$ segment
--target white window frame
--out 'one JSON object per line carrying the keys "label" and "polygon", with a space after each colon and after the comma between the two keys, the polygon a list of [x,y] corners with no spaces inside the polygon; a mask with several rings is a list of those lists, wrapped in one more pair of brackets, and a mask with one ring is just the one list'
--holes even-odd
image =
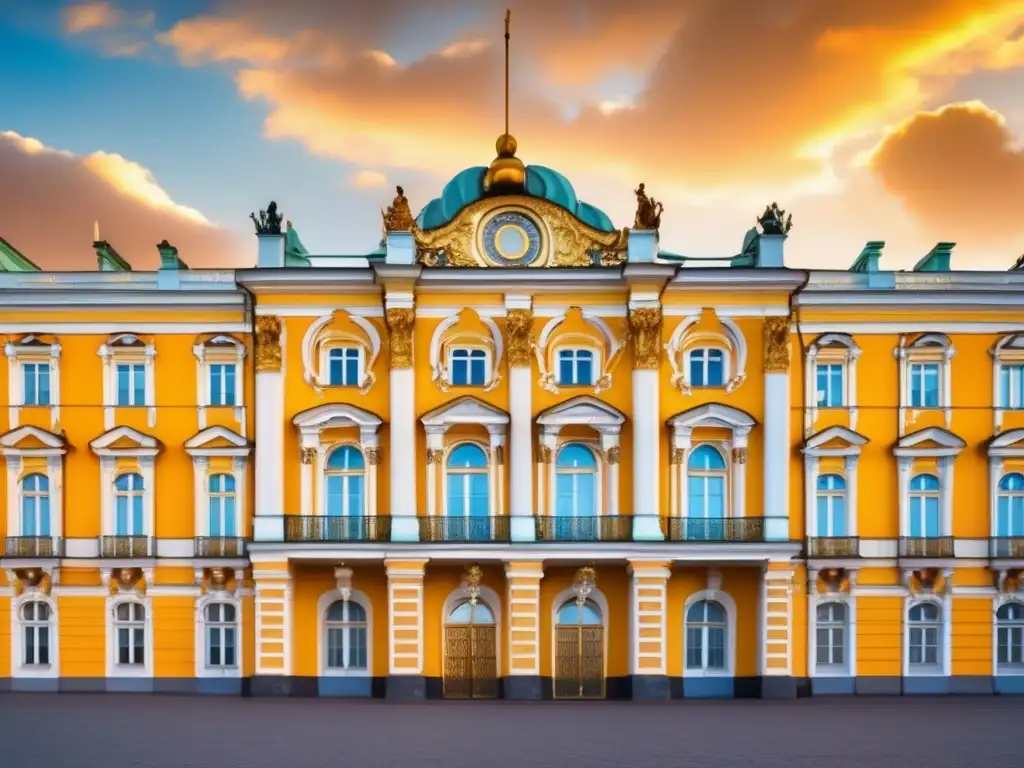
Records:
{"label": "white window frame", "polygon": [[[153,627],[152,602],[150,598],[134,595],[124,596],[120,595],[106,598],[107,677],[128,678],[153,677],[153,648],[154,644]],[[117,606],[125,603],[134,603],[142,606],[144,610],[144,619],[142,623],[144,634],[143,665],[123,665],[118,663],[119,654],[118,635],[119,624],[116,619]]]}
{"label": "white window frame", "polygon": [[[858,466],[862,446],[868,442],[868,438],[844,427],[835,426],[826,429],[808,438],[803,449],[805,466],[805,507],[808,511],[805,522],[805,535],[809,538],[817,538],[817,481],[820,474],[842,474],[846,483],[845,502],[847,537],[858,537]],[[823,472],[821,468],[821,458],[840,457],[843,462],[842,473],[837,473],[830,469]],[[846,447],[823,447],[835,440],[846,443]]]}
{"label": "white window frame", "polygon": [[[244,616],[239,596],[224,592],[211,592],[195,600],[195,645],[195,677],[200,678],[241,678],[242,674],[244,650],[243,633]],[[232,666],[209,666],[208,634],[209,624],[206,611],[208,606],[213,604],[231,605],[235,610],[236,620],[234,624],[236,635],[235,639],[236,663]],[[239,572],[236,571],[236,582],[239,578]]]}
{"label": "white window frame", "polygon": [[[839,333],[827,333],[821,335],[808,347],[805,359],[805,366],[808,374],[805,378],[805,394],[804,421],[805,437],[811,437],[821,409],[826,409],[833,412],[845,410],[848,415],[848,427],[851,432],[856,430],[859,415],[857,393],[857,364],[862,351],[850,335]],[[817,369],[819,365],[841,365],[843,370],[843,404],[839,406],[818,406]]]}
{"label": "white window frame", "polygon": [[[735,677],[736,661],[737,611],[735,602],[731,595],[721,590],[704,589],[691,594],[684,603],[682,615],[682,678],[710,678]],[[690,608],[695,604],[704,600],[717,603],[723,607],[726,615],[726,636],[725,669],[691,669],[686,666],[687,650],[687,615]]]}
{"label": "white window frame", "polygon": [[993,416],[993,433],[997,434],[1002,430],[1004,418],[1006,411],[1024,409],[1024,401],[1015,407],[1003,407],[1002,366],[1024,366],[1024,332],[1003,336],[990,351],[993,359],[993,389],[992,394]]}
{"label": "white window frame", "polygon": [[[235,524],[236,536],[231,538],[245,538],[248,534],[244,525],[248,517],[246,507],[247,501],[248,461],[253,446],[241,435],[221,426],[213,426],[200,432],[185,443],[185,450],[192,457],[194,484],[194,536],[199,537],[209,536],[210,526],[209,512],[210,504],[208,476],[212,474],[229,474],[235,478]],[[231,458],[231,469],[220,467],[215,470],[210,469],[211,460],[220,457]],[[210,443],[222,443],[216,447],[211,447]]]}
{"label": "white window frame", "polygon": [[[122,426],[108,431],[90,443],[92,450],[100,459],[100,471],[102,519],[101,536],[116,536],[116,511],[115,480],[122,474],[136,472],[143,477],[143,513],[145,534],[138,535],[149,537],[151,546],[155,546],[155,459],[161,449],[158,440],[130,427]],[[110,447],[123,439],[136,443],[136,447]],[[123,465],[119,466],[119,460],[134,460],[138,469]]]}
{"label": "white window frame", "polygon": [[[50,408],[50,429],[56,431],[59,425],[61,400],[60,369],[61,345],[55,341],[49,344],[30,334],[23,337],[16,342],[5,342],[3,351],[8,359],[8,430],[14,430],[20,426],[20,412],[22,408]],[[24,400],[24,376],[22,368],[25,363],[47,363],[50,367],[50,405],[25,405]]]}
{"label": "white window frame", "polygon": [[[197,361],[197,417],[199,430],[207,429],[208,422],[207,408],[233,408],[238,429],[244,438],[246,431],[245,406],[244,400],[245,360],[247,353],[244,343],[231,336],[220,334],[205,339],[201,338],[193,347],[193,353]],[[214,364],[233,364],[235,369],[234,405],[214,405],[212,401],[212,372],[210,366]]]}
{"label": "white window frame", "polygon": [[[919,598],[908,597],[905,601],[903,617],[903,676],[908,677],[950,677],[951,661],[951,628],[950,603],[948,599],[937,599],[933,597]],[[910,659],[910,635],[912,626],[909,616],[911,610],[921,604],[930,604],[938,609],[939,623],[937,635],[938,645],[937,649],[938,663],[934,665],[912,665]]]}
{"label": "white window frame", "polygon": [[[329,518],[327,485],[328,478],[332,476],[342,478],[342,513],[339,517],[348,518],[367,517],[369,505],[369,460],[361,445],[352,441],[343,441],[338,443],[325,446],[323,452],[322,493],[320,497],[319,514]],[[332,469],[328,467],[331,454],[346,447],[354,449],[363,459],[363,469]],[[352,514],[348,507],[349,499],[347,478],[363,477],[363,510],[358,514]]]}
{"label": "white window frame", "polygon": [[[900,394],[899,430],[901,438],[906,432],[907,424],[907,411],[942,410],[944,415],[946,429],[951,428],[952,414],[951,363],[955,350],[950,339],[942,333],[929,333],[920,336],[909,344],[901,337],[900,345],[894,350],[899,362]],[[911,374],[911,365],[933,363],[938,365],[938,406],[911,406],[912,383]]]}
{"label": "white window frame", "polygon": [[[1012,665],[1000,665],[998,658],[998,632],[1000,625],[997,615],[999,609],[1008,604],[1016,604],[1024,611],[1024,602],[1019,595],[1010,596],[1002,595],[996,597],[993,602],[993,629],[992,642],[993,676],[1005,677],[1024,676],[1024,664]],[[1013,627],[1024,633],[1024,620],[1019,620]]]}
{"label": "white window frame", "polygon": [[[706,677],[721,675],[728,664],[729,647],[723,648],[723,667],[709,667],[709,636],[712,626],[710,622],[704,621],[695,622],[692,628],[689,622],[688,615],[692,608],[701,604],[709,605],[713,604],[721,608],[724,618],[721,627],[723,631],[723,642],[727,644],[729,640],[729,630],[728,615],[724,606],[716,600],[706,600],[692,603],[686,610],[684,617],[684,657],[683,661],[686,672],[699,673]],[[697,667],[690,667],[688,663],[688,641],[690,628],[700,629],[701,635],[701,665]]]}
{"label": "white window frame", "polygon": [[[697,344],[685,350],[684,357],[684,364],[687,375],[688,384],[691,389],[725,389],[731,379],[731,358],[729,350],[725,347],[713,344]],[[694,352],[705,352],[702,364],[705,382],[707,380],[708,368],[708,361],[706,352],[717,351],[722,355],[722,381],[717,384],[695,384],[691,375],[691,365]]]}
{"label": "white window frame", "polygon": [[[829,360],[819,360],[815,362],[813,371],[815,390],[815,407],[819,409],[839,409],[846,408],[847,398],[847,381],[848,374],[846,365],[842,362]],[[832,389],[831,384],[832,376],[825,376],[828,383],[827,389],[823,391],[818,388],[818,375],[822,368],[837,368],[840,373],[839,396],[840,402],[837,406],[818,401],[823,396],[827,399]]]}
{"label": "white window frame", "polygon": [[[236,361],[211,361],[208,365],[208,398],[210,407],[229,407],[233,408],[237,406],[239,369]],[[221,369],[221,383],[218,392],[214,388],[214,376],[215,368]],[[229,369],[233,372],[234,386],[228,388],[226,374]],[[227,400],[229,393],[231,399],[236,402],[215,402],[215,400]]]}
{"label": "white window frame", "polygon": [[[601,351],[595,347],[584,345],[564,345],[557,347],[554,351],[555,370],[554,375],[555,383],[559,388],[586,387],[595,387],[601,372]],[[592,354],[591,369],[591,380],[587,382],[563,382],[560,377],[561,369],[561,353],[566,352],[574,352],[573,364],[574,378],[578,365],[578,360],[575,355],[584,351]]]}
{"label": "white window frame", "polygon": [[[317,656],[320,675],[330,677],[349,677],[364,678],[373,676],[373,656],[374,634],[372,603],[364,593],[354,589],[346,596],[337,589],[332,589],[320,596],[317,607],[317,641],[318,651]],[[367,643],[367,651],[366,668],[332,668],[327,665],[328,652],[327,633],[327,611],[331,605],[340,600],[359,604],[364,610],[366,615]]]}
{"label": "white window frame", "polygon": [[[809,607],[808,627],[809,668],[811,677],[832,678],[838,677],[843,678],[856,676],[857,648],[856,613],[856,599],[850,595],[826,594],[822,595],[812,595]],[[842,605],[847,613],[843,628],[844,634],[844,662],[840,665],[832,664],[824,665],[818,663],[818,648],[817,637],[818,623],[817,612],[820,607],[831,604]]]}
{"label": "white window frame", "polygon": [[[7,504],[7,530],[11,536],[25,536],[22,525],[22,492],[21,479],[28,474],[41,474],[47,476],[49,488],[50,538],[57,539],[63,537],[63,456],[67,450],[63,438],[36,427],[26,425],[18,428],[0,438],[0,450],[6,458]],[[19,448],[18,444],[28,437],[34,438],[43,444],[46,448]],[[45,458],[45,467],[26,467],[25,458]]]}
{"label": "white window frame", "polygon": [[[320,363],[321,379],[320,383],[321,387],[346,387],[358,388],[362,386],[366,376],[365,365],[366,351],[363,346],[356,343],[338,340],[321,345],[321,359]],[[335,351],[356,350],[357,369],[356,382],[337,383],[331,382],[330,371],[331,353]]]}
{"label": "white window frame", "polygon": [[[897,459],[900,521],[900,537],[910,537],[910,480],[918,474],[933,474],[939,478],[940,520],[939,537],[953,536],[954,467],[956,458],[967,445],[962,439],[948,431],[934,426],[901,437],[893,451]],[[937,465],[937,470],[914,465],[916,459],[934,460]],[[936,447],[917,448],[920,443],[935,442]]]}
{"label": "white window frame", "polygon": [[[689,508],[689,488],[695,478],[704,478],[721,477],[723,481],[723,513],[722,520],[732,518],[732,482],[731,472],[733,463],[730,458],[731,450],[728,444],[714,441],[703,441],[693,445],[685,454],[685,465],[687,497],[682,499],[683,507],[683,517],[687,519],[716,519],[703,514],[699,515]],[[712,470],[696,469],[691,472],[689,463],[694,453],[700,448],[705,446],[711,448],[722,458],[724,466],[721,470]],[[701,512],[707,512],[707,496],[705,496],[705,509]]]}
{"label": "white window frame", "polygon": [[[151,428],[156,425],[155,372],[155,362],[156,350],[153,344],[145,344],[140,337],[134,334],[125,333],[113,336],[101,346],[98,353],[102,359],[104,367],[103,386],[104,417],[106,430],[112,429],[116,422],[116,411],[125,408],[147,408],[147,426]],[[121,406],[117,405],[118,381],[117,367],[120,364],[142,364],[144,368],[145,403],[135,406]]]}
{"label": "white window frame", "polygon": [[[839,477],[843,483],[843,489],[822,489],[815,487],[815,502],[812,513],[814,517],[814,530],[818,536],[817,532],[820,528],[820,513],[818,501],[824,498],[826,502],[826,514],[829,524],[824,527],[834,529],[834,508],[836,500],[840,498],[843,502],[844,515],[849,529],[846,505],[848,494],[846,478],[839,472],[829,471],[817,475],[817,480],[827,477]],[[837,534],[833,531],[824,538],[845,538],[848,534]]]}
{"label": "white window frame", "polygon": [[[447,366],[446,370],[447,384],[452,387],[469,388],[487,387],[491,382],[493,375],[492,351],[487,347],[482,345],[462,344],[447,346]],[[475,352],[483,352],[484,380],[480,383],[454,384],[454,355],[456,351]],[[473,357],[467,358],[468,371],[471,375]]]}
{"label": "white window frame", "polygon": [[[493,489],[491,478],[495,470],[492,466],[493,458],[489,446],[476,440],[459,440],[452,443],[445,448],[442,460],[442,512],[444,516],[450,516],[448,490],[449,486],[448,479],[450,474],[455,474],[463,477],[463,489],[468,500],[470,483],[469,479],[470,475],[481,475],[488,478],[488,518],[494,516],[492,493]],[[485,464],[483,468],[457,468],[452,472],[450,466],[450,459],[453,452],[459,447],[466,444],[475,446],[482,451],[485,458]],[[468,509],[464,517],[470,518]]]}
{"label": "white window frame", "polygon": [[[22,378],[22,406],[27,407],[50,407],[52,398],[52,393],[51,389],[52,381],[52,371],[49,361],[45,361],[25,360],[20,363]],[[35,387],[37,399],[41,390],[40,381],[45,378],[47,385],[48,397],[48,402],[44,403],[27,401],[27,392],[26,381],[29,377],[29,366],[33,367],[33,377],[35,380]],[[45,377],[42,374],[45,365]]]}
{"label": "white window frame", "polygon": [[[53,598],[38,591],[34,590],[24,593],[20,598],[12,599],[10,612],[11,630],[11,675],[16,678],[40,678],[47,679],[58,678],[60,674],[60,648],[59,615],[56,602]],[[45,665],[29,665],[25,663],[24,626],[22,611],[25,604],[37,602],[47,605],[50,611],[49,628],[49,663]]]}
{"label": "white window frame", "polygon": [[[559,471],[557,464],[558,456],[563,449],[570,445],[580,445],[589,450],[595,458],[594,483],[594,519],[613,514],[605,509],[606,473],[605,462],[598,441],[591,439],[585,439],[568,438],[559,441],[552,453],[551,462],[550,517],[556,518],[558,498],[557,489],[559,475],[592,474],[588,472],[567,470]],[[577,514],[572,517],[585,517]]]}

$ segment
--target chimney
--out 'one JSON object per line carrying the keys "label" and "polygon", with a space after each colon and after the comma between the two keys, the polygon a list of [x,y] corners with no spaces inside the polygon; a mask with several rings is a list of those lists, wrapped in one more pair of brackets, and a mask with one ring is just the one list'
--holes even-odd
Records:
{"label": "chimney", "polygon": [[93,242],[93,246],[97,257],[98,269],[101,272],[113,272],[132,271],[131,265],[122,257],[117,252],[106,240],[98,240]]}

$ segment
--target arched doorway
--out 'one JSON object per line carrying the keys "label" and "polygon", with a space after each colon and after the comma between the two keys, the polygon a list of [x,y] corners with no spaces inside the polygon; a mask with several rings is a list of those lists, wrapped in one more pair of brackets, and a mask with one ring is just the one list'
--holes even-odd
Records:
{"label": "arched doorway", "polygon": [[581,603],[575,598],[564,603],[558,611],[556,618],[554,698],[563,699],[588,699],[605,698],[604,652],[604,629],[601,610],[591,599]]}
{"label": "arched doorway", "polygon": [[443,692],[445,698],[496,698],[498,693],[497,654],[497,634],[494,613],[488,605],[481,601],[473,603],[467,600],[456,605],[446,617],[445,630]]}

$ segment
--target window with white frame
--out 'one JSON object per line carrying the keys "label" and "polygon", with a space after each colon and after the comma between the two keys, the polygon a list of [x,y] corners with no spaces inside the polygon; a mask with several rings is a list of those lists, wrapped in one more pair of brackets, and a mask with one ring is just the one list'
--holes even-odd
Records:
{"label": "window with white frame", "polygon": [[117,363],[115,367],[116,375],[116,396],[115,405],[120,406],[146,406],[146,388],[145,384],[146,368],[145,363]]}
{"label": "window with white frame", "polygon": [[1005,603],[998,608],[996,615],[997,674],[1024,674],[1024,604],[1015,601]]}
{"label": "window with white frame", "polygon": [[49,481],[47,477],[41,474],[31,474],[24,477],[21,482],[21,535],[28,537],[43,537],[51,535]]}
{"label": "window with white frame", "polygon": [[217,363],[209,363],[209,405],[214,406],[236,406],[236,387],[237,365],[233,363]]}
{"label": "window with white frame", "polygon": [[238,635],[237,610],[233,604],[216,602],[207,604],[204,609],[206,630],[206,668],[222,669],[236,667],[238,663],[237,658]]}
{"label": "window with white frame", "polygon": [[1018,363],[1009,364],[1005,363],[1000,365],[999,373],[1000,381],[1000,407],[1007,409],[1024,409],[1024,364]]}
{"label": "window with white frame", "polygon": [[48,604],[39,600],[33,600],[23,603],[20,610],[22,641],[22,665],[28,667],[45,667],[51,664],[51,655],[52,610]]}
{"label": "window with white frame", "polygon": [[328,607],[325,618],[325,645],[326,653],[325,666],[328,674],[367,673],[368,624],[366,611],[362,605],[352,600],[337,600]]}
{"label": "window with white frame", "polygon": [[327,353],[327,383],[332,386],[350,386],[357,387],[361,385],[363,377],[362,370],[363,348],[356,346],[339,346],[330,348]]}
{"label": "window with white frame", "polygon": [[116,646],[115,664],[120,667],[142,667],[145,663],[146,635],[146,608],[140,602],[121,602],[114,607],[114,639]]}
{"label": "window with white frame", "polygon": [[692,605],[686,611],[686,669],[707,672],[726,672],[726,651],[727,625],[726,612],[722,605],[713,601],[703,600]]}
{"label": "window with white frame", "polygon": [[727,378],[726,365],[726,353],[721,349],[710,347],[699,347],[687,351],[689,382],[691,387],[723,387]]}
{"label": "window with white frame", "polygon": [[909,403],[910,407],[925,408],[939,407],[941,402],[940,364],[936,362],[915,362],[908,365],[909,388]]}
{"label": "window with white frame", "polygon": [[472,443],[464,443],[454,448],[449,455],[447,466],[447,515],[454,517],[486,517],[490,514],[488,461],[484,450]]}
{"label": "window with white frame", "polygon": [[996,535],[1000,537],[1024,537],[1024,474],[1018,473],[1005,474],[1000,480],[997,489],[997,508]]}
{"label": "window with white frame", "polygon": [[41,362],[26,362],[22,364],[23,388],[23,404],[27,406],[51,406],[51,381],[50,377],[51,371],[50,364]]}
{"label": "window with white frame", "polygon": [[488,359],[489,355],[487,350],[475,348],[456,347],[449,350],[449,361],[450,383],[454,386],[483,386],[487,384]]}
{"label": "window with white frame", "polygon": [[847,657],[847,636],[848,618],[847,607],[844,603],[830,602],[817,606],[816,613],[815,644],[815,658],[817,670],[825,672],[845,670]]}
{"label": "window with white frame", "polygon": [[144,516],[144,481],[142,475],[135,473],[126,473],[116,477],[114,490],[115,512],[115,536],[140,536],[145,535]]}
{"label": "window with white frame", "polygon": [[209,520],[209,537],[237,537],[236,505],[237,501],[235,478],[229,474],[214,474],[209,477],[208,484]]}
{"label": "window with white frame", "polygon": [[595,355],[593,350],[578,348],[564,348],[558,350],[557,358],[558,366],[558,385],[563,386],[590,386],[594,385],[596,367],[595,362]]}
{"label": "window with white frame", "polygon": [[711,445],[702,445],[691,451],[687,463],[687,478],[688,500],[687,517],[692,518],[720,519],[725,517],[727,468],[723,454]]}
{"label": "window with white frame", "polygon": [[562,447],[556,459],[556,500],[555,511],[557,517],[591,517],[597,514],[596,495],[596,486],[597,462],[594,454],[587,446],[577,443],[569,443]]}
{"label": "window with white frame", "polygon": [[918,474],[911,479],[909,489],[909,513],[910,517],[909,536],[913,538],[936,537],[940,535],[940,481],[935,475],[927,474]]}
{"label": "window with white frame", "polygon": [[834,407],[841,407],[846,405],[845,388],[845,364],[838,362],[819,362],[815,365],[816,399],[817,406],[825,408]]}
{"label": "window with white frame", "polygon": [[847,535],[846,506],[846,482],[842,476],[835,474],[826,474],[818,477],[816,484],[816,508],[817,518],[815,532],[816,537],[843,537]]}
{"label": "window with white frame", "polygon": [[329,455],[326,464],[326,505],[325,513],[329,516],[361,516],[365,514],[365,461],[362,453],[354,446],[346,445],[335,448]]}
{"label": "window with white frame", "polygon": [[942,618],[940,608],[932,603],[921,603],[911,607],[908,613],[908,661],[910,671],[923,673],[940,671],[942,663],[941,654]]}

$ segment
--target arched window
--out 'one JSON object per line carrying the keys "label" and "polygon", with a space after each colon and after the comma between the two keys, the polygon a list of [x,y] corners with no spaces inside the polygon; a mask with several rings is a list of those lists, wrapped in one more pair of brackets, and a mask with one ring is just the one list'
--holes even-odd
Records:
{"label": "arched window", "polygon": [[938,478],[930,474],[921,474],[913,477],[910,482],[910,537],[934,537],[939,536],[940,527],[939,522],[940,492],[940,486]]}
{"label": "arched window", "polygon": [[717,602],[703,600],[690,606],[686,613],[686,669],[710,672],[724,672],[726,668],[726,632],[727,626],[725,609]]}
{"label": "arched window", "polygon": [[353,446],[341,446],[332,451],[328,458],[326,468],[326,514],[330,516],[363,516],[365,508],[365,462],[362,453]]}
{"label": "arched window", "polygon": [[688,461],[688,516],[706,518],[723,518],[725,511],[725,496],[726,466],[722,454],[716,449],[705,444],[692,451]]}
{"label": "arched window", "polygon": [[997,494],[997,536],[1014,537],[1024,536],[1024,475],[1017,473],[1003,475],[999,482]]}
{"label": "arched window", "polygon": [[819,605],[816,611],[816,663],[819,670],[823,668],[845,668],[846,658],[847,608],[845,604],[832,602]]}
{"label": "arched window", "polygon": [[116,664],[120,666],[143,666],[145,662],[146,632],[145,620],[146,616],[146,609],[142,604],[135,602],[121,602],[115,606],[114,621],[116,652]]}
{"label": "arched window", "polygon": [[909,668],[919,671],[927,671],[940,668],[941,660],[940,648],[941,622],[941,615],[939,607],[931,603],[920,603],[909,609],[908,616],[909,633],[908,638]]}
{"label": "arched window", "polygon": [[208,480],[209,496],[209,535],[213,537],[232,537],[237,536],[236,516],[236,488],[235,479],[232,475],[224,474],[211,475]]}
{"label": "arched window", "polygon": [[23,654],[22,663],[26,666],[46,666],[50,664],[51,612],[49,605],[37,600],[24,603],[21,608],[21,616],[23,636]]}
{"label": "arched window", "polygon": [[452,450],[448,458],[447,473],[447,515],[455,517],[485,517],[489,516],[488,467],[487,457],[483,449],[473,443],[463,443]]}
{"label": "arched window", "polygon": [[325,626],[326,669],[332,674],[363,673],[367,672],[367,657],[368,625],[366,611],[359,603],[349,600],[337,600],[327,608]]}
{"label": "arched window", "polygon": [[845,511],[846,485],[845,480],[842,476],[834,474],[828,474],[817,477],[817,494],[816,498],[817,514],[816,537],[841,537],[847,535],[846,510]]}
{"label": "arched window", "polygon": [[140,536],[145,535],[143,510],[144,502],[144,482],[142,476],[136,473],[128,473],[118,476],[115,482],[115,535],[122,536]]}
{"label": "arched window", "polygon": [[237,615],[235,606],[227,603],[211,603],[205,606],[206,638],[206,659],[207,667],[214,668],[229,668],[237,666]]}
{"label": "arched window", "polygon": [[40,474],[30,474],[22,479],[22,525],[21,536],[50,536],[50,507],[48,478]]}
{"label": "arched window", "polygon": [[556,463],[556,515],[568,517],[593,517],[597,512],[595,491],[597,466],[595,454],[584,445],[576,443],[566,444],[559,452]]}
{"label": "arched window", "polygon": [[600,626],[602,622],[601,612],[597,605],[589,600],[580,605],[578,600],[572,599],[564,604],[559,610],[557,616],[557,624],[563,626]]}
{"label": "arched window", "polygon": [[457,605],[450,613],[448,619],[448,624],[495,624],[494,614],[487,605],[480,601],[474,604],[467,600]]}
{"label": "arched window", "polygon": [[689,362],[689,384],[694,387],[720,387],[724,385],[726,375],[725,368],[725,354],[722,349],[701,347],[690,350],[687,354]]}
{"label": "arched window", "polygon": [[1024,673],[1024,604],[1017,602],[1008,602],[1000,606],[996,613],[997,629],[997,672],[1019,674]]}

